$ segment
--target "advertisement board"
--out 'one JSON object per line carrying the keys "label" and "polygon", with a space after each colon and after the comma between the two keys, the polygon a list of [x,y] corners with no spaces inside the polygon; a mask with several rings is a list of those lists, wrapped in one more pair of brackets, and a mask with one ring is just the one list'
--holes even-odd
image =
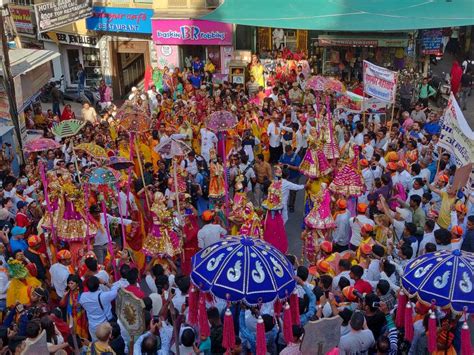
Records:
{"label": "advertisement board", "polygon": [[85,18],[91,16],[92,4],[92,0],[58,0],[53,2],[46,2],[34,5],[35,12],[38,25],[39,32],[46,32],[56,28],[61,27]]}
{"label": "advertisement board", "polygon": [[188,19],[178,20],[158,19],[152,21],[152,38],[156,44],[165,45],[232,45],[233,35],[232,24],[201,20]]}
{"label": "advertisement board", "polygon": [[153,15],[153,10],[149,9],[127,8],[99,7],[93,7],[92,12],[92,16],[86,20],[87,29],[96,31],[130,33],[143,33],[148,34],[152,32],[151,18]]}

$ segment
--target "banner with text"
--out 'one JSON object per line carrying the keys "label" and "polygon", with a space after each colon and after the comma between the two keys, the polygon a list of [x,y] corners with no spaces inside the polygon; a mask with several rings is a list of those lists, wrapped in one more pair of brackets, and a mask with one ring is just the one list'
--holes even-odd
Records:
{"label": "banner with text", "polygon": [[93,7],[92,16],[86,20],[86,25],[89,30],[110,32],[129,33],[142,33],[147,34],[151,33],[151,18],[153,15],[153,10],[149,9],[133,8]]}
{"label": "banner with text", "polygon": [[46,32],[56,28],[61,27],[88,17],[92,14],[92,0],[58,0],[53,2],[47,2],[35,5],[34,5],[36,17],[38,24],[38,28],[39,32]]}
{"label": "banner with text", "polygon": [[[452,92],[445,113],[441,128],[439,145],[455,156],[457,168],[468,164],[474,161],[474,133],[467,122]],[[474,182],[474,181],[471,173],[471,181]]]}
{"label": "banner with text", "polygon": [[364,60],[363,65],[363,80],[365,93],[371,96],[387,102],[395,103],[398,73],[376,65]]}
{"label": "banner with text", "polygon": [[232,24],[201,20],[195,20],[181,19],[177,20],[171,19],[158,19],[152,21],[152,37],[155,43],[162,45],[232,45],[233,37],[233,29]]}

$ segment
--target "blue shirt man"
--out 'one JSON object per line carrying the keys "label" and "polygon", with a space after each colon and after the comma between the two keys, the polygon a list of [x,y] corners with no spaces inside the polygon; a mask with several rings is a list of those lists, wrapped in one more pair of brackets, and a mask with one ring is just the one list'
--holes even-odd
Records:
{"label": "blue shirt man", "polygon": [[296,183],[299,177],[300,177],[299,166],[301,162],[299,155],[294,152],[292,146],[288,145],[285,148],[285,154],[282,155],[279,160],[279,163],[283,165],[283,169],[288,169],[289,173],[289,181]]}
{"label": "blue shirt man", "polygon": [[194,88],[197,89],[199,89],[201,85],[201,78],[198,73],[199,72],[195,72],[193,76],[191,76],[189,80]]}
{"label": "blue shirt man", "polygon": [[26,228],[22,227],[14,226],[16,227],[13,227],[11,232],[12,236],[10,240],[10,245],[12,253],[20,249],[23,253],[28,247],[27,242],[23,239],[26,232]]}

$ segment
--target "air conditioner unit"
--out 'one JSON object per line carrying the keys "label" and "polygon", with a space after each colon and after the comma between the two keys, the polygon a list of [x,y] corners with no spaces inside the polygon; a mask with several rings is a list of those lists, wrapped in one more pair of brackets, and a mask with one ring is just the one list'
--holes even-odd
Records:
{"label": "air conditioner unit", "polygon": [[217,8],[220,4],[220,0],[206,0],[206,8]]}

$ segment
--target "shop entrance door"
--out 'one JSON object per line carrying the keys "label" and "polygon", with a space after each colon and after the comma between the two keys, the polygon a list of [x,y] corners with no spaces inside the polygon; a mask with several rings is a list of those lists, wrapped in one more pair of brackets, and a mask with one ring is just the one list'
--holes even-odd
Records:
{"label": "shop entrance door", "polygon": [[124,41],[113,42],[111,47],[113,62],[112,70],[113,74],[112,86],[114,94],[114,97],[125,97],[129,94],[131,87],[136,86],[142,89],[145,70],[150,64],[150,56],[149,45],[147,41],[128,40]]}
{"label": "shop entrance door", "polygon": [[63,71],[66,73],[65,78],[68,87],[77,87],[78,83],[77,73],[79,64],[82,64],[82,51],[77,48],[66,48],[66,59],[65,65],[67,66],[67,70]]}
{"label": "shop entrance door", "polygon": [[[205,47],[197,45],[185,45],[187,46],[182,46],[180,47],[181,51],[180,60],[180,67],[183,68],[188,66],[188,64],[190,65],[192,61],[196,56],[200,58],[201,61],[205,61],[206,59]],[[188,60],[185,59],[188,58]]]}
{"label": "shop entrance door", "polygon": [[145,57],[143,53],[119,53],[119,61],[120,75],[122,80],[123,86],[123,92],[128,93],[132,87],[137,85],[144,78],[145,66]]}

